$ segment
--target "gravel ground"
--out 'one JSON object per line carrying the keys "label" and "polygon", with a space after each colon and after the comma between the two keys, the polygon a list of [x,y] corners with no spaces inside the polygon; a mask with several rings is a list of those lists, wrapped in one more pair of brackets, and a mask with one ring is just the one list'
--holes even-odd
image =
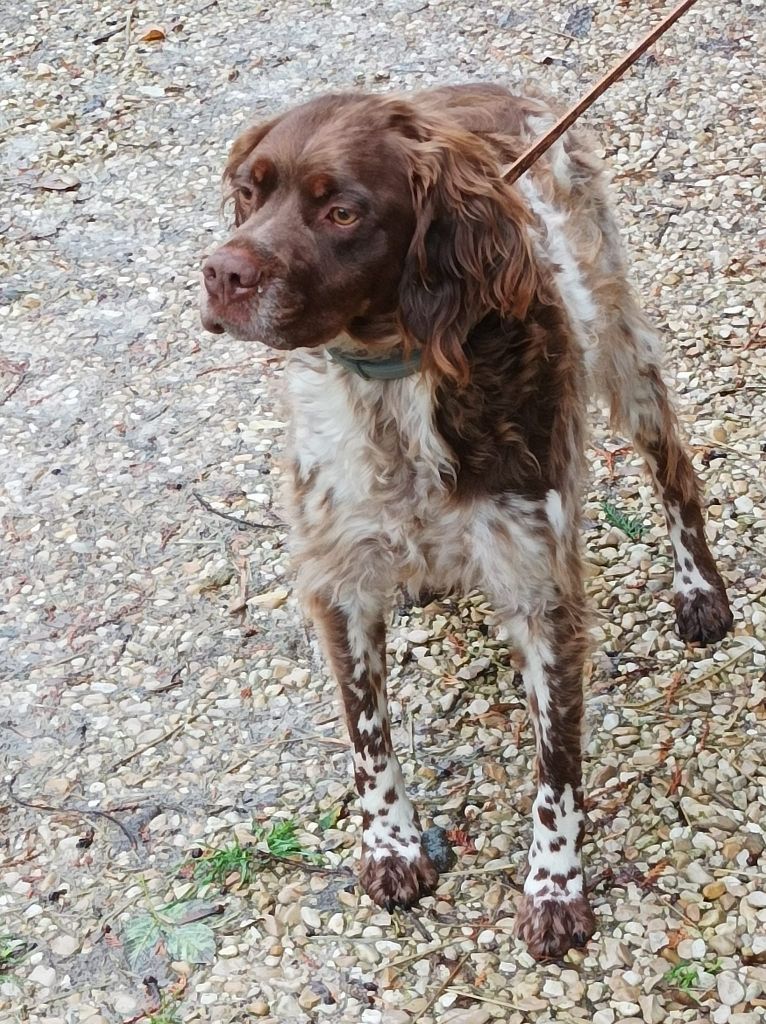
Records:
{"label": "gravel ground", "polygon": [[203,255],[223,235],[218,182],[227,146],[241,122],[328,89],[356,87],[384,90],[479,78],[508,82],[531,78],[562,98],[574,98],[666,9],[654,0],[571,4],[381,0],[374,6],[319,0],[307,4],[228,0],[133,5],[89,4],[20,0],[4,7],[0,28],[1,348],[0,361],[0,499],[4,605],[0,625],[0,1020],[38,1022],[324,1021],[348,1024],[484,1024],[489,1021],[706,1021],[745,1024],[766,1020],[765,517],[766,318],[762,164],[766,153],[762,78],[766,46],[763,0],[702,1],[588,117],[613,165],[621,215],[647,303],[667,334],[668,366],[709,501],[709,533],[734,600],[736,632],[716,649],[689,649],[674,636],[670,600],[671,554],[640,463],[595,413],[586,534],[595,622],[588,704],[589,863],[600,930],[589,946],[558,964],[536,966],[511,933],[532,802],[532,734],[507,653],[488,628],[482,598],[399,611],[390,636],[393,712],[406,776],[427,822],[450,828],[459,862],[416,912],[387,914],[358,894],[350,874],[360,832],[339,706],[292,597],[276,489],[282,435],[279,358],[246,344],[202,333],[196,311],[197,272]]}

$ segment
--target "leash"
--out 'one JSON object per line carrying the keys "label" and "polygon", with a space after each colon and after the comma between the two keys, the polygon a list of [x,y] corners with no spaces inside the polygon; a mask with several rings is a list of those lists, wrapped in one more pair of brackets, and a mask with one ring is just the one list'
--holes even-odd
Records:
{"label": "leash", "polygon": [[620,61],[574,106],[567,112],[537,141],[504,171],[502,177],[512,183],[525,173],[598,98],[633,65],[638,58],[672,26],[698,0],[683,0],[663,21],[646,35],[637,46]]}

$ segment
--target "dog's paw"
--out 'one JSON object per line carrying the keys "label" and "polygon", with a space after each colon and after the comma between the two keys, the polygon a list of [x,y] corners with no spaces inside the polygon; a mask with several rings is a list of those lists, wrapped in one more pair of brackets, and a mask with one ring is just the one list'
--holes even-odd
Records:
{"label": "dog's paw", "polygon": [[542,898],[523,894],[517,912],[515,932],[526,944],[531,955],[537,960],[556,959],[563,957],[570,948],[584,946],[596,930],[596,922],[586,896],[581,895],[566,901]]}
{"label": "dog's paw", "polygon": [[423,850],[413,859],[406,859],[393,853],[375,860],[369,853],[364,852],[359,877],[362,888],[376,904],[390,911],[396,907],[408,908],[422,896],[428,895],[434,891],[438,882],[438,871],[428,856]]}
{"label": "dog's paw", "polygon": [[709,590],[693,590],[687,594],[678,593],[674,596],[678,633],[686,641],[706,644],[721,641],[731,629],[734,622],[725,590],[722,583]]}

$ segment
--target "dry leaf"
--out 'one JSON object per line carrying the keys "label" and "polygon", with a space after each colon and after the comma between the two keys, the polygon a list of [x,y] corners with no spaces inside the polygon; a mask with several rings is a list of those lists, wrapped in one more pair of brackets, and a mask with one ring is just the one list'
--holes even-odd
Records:
{"label": "dry leaf", "polygon": [[251,607],[257,607],[267,609],[275,609],[281,607],[286,601],[289,595],[289,591],[283,587],[279,587],[272,591],[267,591],[254,596],[247,601],[247,605]]}
{"label": "dry leaf", "polygon": [[486,762],[483,767],[484,773],[491,780],[498,783],[504,783],[508,782],[508,776],[504,767],[500,764],[493,762]]}
{"label": "dry leaf", "polygon": [[473,840],[464,829],[456,828],[447,831],[446,836],[449,844],[463,849],[467,853],[475,853],[476,849]]}
{"label": "dry leaf", "polygon": [[670,863],[669,858],[663,858],[648,869],[645,874],[645,884],[651,884],[663,874]]}
{"label": "dry leaf", "polygon": [[32,183],[31,187],[38,189],[49,191],[58,191],[62,192],[78,190],[81,186],[81,182],[70,176],[51,174],[43,174]]}
{"label": "dry leaf", "polygon": [[144,34],[140,36],[140,41],[147,42],[162,41],[166,39],[166,32],[160,25],[151,25],[145,30]]}
{"label": "dry leaf", "polygon": [[669,796],[673,795],[678,792],[682,782],[682,766],[678,764],[673,768],[666,795]]}

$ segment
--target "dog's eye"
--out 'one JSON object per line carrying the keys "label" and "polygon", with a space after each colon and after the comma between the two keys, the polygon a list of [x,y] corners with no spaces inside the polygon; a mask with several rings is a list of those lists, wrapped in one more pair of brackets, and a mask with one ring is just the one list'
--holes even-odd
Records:
{"label": "dog's eye", "polygon": [[328,217],[333,223],[339,226],[349,226],[356,222],[358,218],[356,214],[346,208],[340,207],[333,207],[329,212]]}
{"label": "dog's eye", "polygon": [[249,202],[253,199],[253,189],[247,186],[239,185],[238,190],[239,194],[244,201]]}

